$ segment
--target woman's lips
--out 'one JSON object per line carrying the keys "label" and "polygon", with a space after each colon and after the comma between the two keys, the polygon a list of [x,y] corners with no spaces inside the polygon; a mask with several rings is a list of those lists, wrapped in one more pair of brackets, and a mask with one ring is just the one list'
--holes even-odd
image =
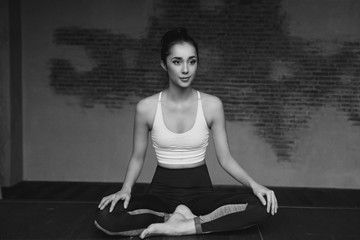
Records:
{"label": "woman's lips", "polygon": [[180,77],[180,80],[185,82],[191,79],[189,78],[191,77]]}

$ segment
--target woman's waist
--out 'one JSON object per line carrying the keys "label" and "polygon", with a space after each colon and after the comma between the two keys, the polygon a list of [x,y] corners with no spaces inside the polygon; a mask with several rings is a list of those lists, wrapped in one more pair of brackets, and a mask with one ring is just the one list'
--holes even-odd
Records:
{"label": "woman's waist", "polygon": [[181,161],[174,161],[168,160],[170,161],[158,161],[158,166],[168,169],[187,169],[199,167],[203,165],[205,165],[205,160],[197,161],[193,162],[189,162],[185,163]]}
{"label": "woman's waist", "polygon": [[180,166],[172,165],[170,167],[166,166],[158,165],[155,172],[151,185],[154,187],[171,188],[189,188],[187,189],[195,188],[212,188],[212,184],[207,167],[204,160],[191,166],[189,165]]}

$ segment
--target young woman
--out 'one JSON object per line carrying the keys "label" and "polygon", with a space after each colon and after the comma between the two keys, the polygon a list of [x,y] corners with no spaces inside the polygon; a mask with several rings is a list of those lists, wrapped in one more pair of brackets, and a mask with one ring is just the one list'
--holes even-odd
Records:
{"label": "young woman", "polygon": [[[278,205],[274,192],[259,184],[249,176],[232,156],[229,149],[225,125],[225,120],[222,102],[216,97],[193,89],[191,85],[195,78],[199,61],[198,47],[194,39],[189,36],[185,28],[177,28],[166,33],[162,38],[161,61],[161,66],[167,73],[169,83],[168,88],[157,94],[141,100],[136,107],[133,150],[123,185],[120,191],[105,197],[100,202],[95,224],[99,229],[110,235],[140,236],[142,238],[152,235],[185,235],[244,229],[266,219],[270,214],[275,215]],[[210,130],[211,130],[218,160],[221,166],[225,171],[242,184],[252,189],[252,193],[218,193],[213,189],[205,161],[205,156]],[[158,165],[148,191],[144,195],[131,196],[131,190],[141,171],[145,157],[149,133],[157,156]]]}

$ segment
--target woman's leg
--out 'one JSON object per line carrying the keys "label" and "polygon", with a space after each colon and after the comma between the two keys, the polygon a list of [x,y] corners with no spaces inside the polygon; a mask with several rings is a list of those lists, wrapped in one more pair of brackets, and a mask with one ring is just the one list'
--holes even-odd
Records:
{"label": "woman's leg", "polygon": [[219,193],[213,192],[198,197],[191,202],[187,203],[188,206],[183,205],[179,205],[170,217],[168,221],[161,223],[152,224],[141,233],[140,237],[142,238],[153,235],[186,235],[238,230],[244,229],[255,225],[267,219],[269,215],[266,211],[266,207],[262,205],[260,201],[251,193]]}
{"label": "woman's leg", "polygon": [[157,196],[149,194],[143,194],[145,195],[133,196],[130,201],[128,208],[124,210],[123,201],[119,201],[111,213],[109,211],[109,205],[102,210],[98,210],[95,221],[95,225],[104,232],[110,235],[137,236],[152,223],[160,223],[166,221],[169,217],[168,213],[169,211],[167,203]]}
{"label": "woman's leg", "polygon": [[213,192],[199,197],[193,201],[189,206],[195,215],[200,216],[195,219],[197,233],[203,233],[227,231],[244,229],[254,225],[267,219],[269,215],[266,211],[266,207],[262,205],[259,199],[251,193],[221,193]]}

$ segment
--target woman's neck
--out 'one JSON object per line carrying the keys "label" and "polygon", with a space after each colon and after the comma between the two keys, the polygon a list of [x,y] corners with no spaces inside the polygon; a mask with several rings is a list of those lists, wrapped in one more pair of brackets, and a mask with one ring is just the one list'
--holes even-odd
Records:
{"label": "woman's neck", "polygon": [[184,88],[179,88],[169,87],[169,88],[165,90],[165,92],[167,96],[168,99],[174,102],[183,102],[188,100],[192,97],[194,93],[194,89],[192,87]]}

